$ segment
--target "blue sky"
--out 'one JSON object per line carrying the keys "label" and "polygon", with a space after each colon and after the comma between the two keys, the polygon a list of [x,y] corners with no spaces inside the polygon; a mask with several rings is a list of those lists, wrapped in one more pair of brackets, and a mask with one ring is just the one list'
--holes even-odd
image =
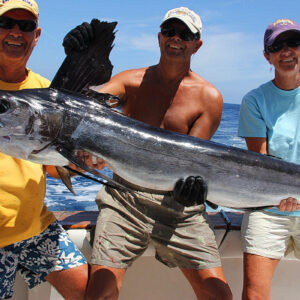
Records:
{"label": "blue sky", "polygon": [[243,96],[248,91],[273,78],[273,72],[263,56],[263,35],[268,24],[279,18],[290,18],[300,23],[300,0],[294,0],[279,1],[275,0],[193,0],[189,1],[165,0],[154,0],[148,1],[138,0],[112,0],[108,1],[94,0],[67,0],[55,1],[37,0],[40,8],[40,25],[42,29],[42,35],[29,61],[28,65],[33,71],[37,72],[51,80],[65,57],[62,45],[63,38],[67,32],[77,25],[95,18],[105,21],[118,21],[115,43],[110,58],[114,66],[113,75],[125,69],[137,68],[156,64],[159,59],[159,52],[157,40],[157,35],[162,18],[168,10],[175,7],[186,6],[199,14],[203,23],[203,45],[192,58],[192,69],[216,86],[223,93],[224,102],[231,103],[240,103]]}

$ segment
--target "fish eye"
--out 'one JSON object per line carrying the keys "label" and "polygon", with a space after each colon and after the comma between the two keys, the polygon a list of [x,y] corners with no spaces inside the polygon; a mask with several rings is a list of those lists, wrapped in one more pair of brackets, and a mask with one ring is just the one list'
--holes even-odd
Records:
{"label": "fish eye", "polygon": [[0,114],[4,113],[8,111],[10,107],[10,103],[8,101],[4,100],[0,100]]}

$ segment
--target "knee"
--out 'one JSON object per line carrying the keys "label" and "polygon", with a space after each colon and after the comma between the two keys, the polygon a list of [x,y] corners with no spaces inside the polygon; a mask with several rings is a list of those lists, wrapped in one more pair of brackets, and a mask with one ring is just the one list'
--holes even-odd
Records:
{"label": "knee", "polygon": [[229,286],[227,289],[222,292],[222,293],[217,295],[216,300],[232,300],[233,298],[233,296],[231,290],[230,291]]}
{"label": "knee", "polygon": [[262,300],[271,299],[266,295],[262,295],[256,291],[255,290],[251,290],[247,289],[249,290],[243,290],[242,296],[242,300]]}
{"label": "knee", "polygon": [[119,296],[119,293],[111,291],[109,292],[107,291],[103,293],[101,292],[97,293],[97,295],[94,293],[88,293],[85,298],[87,300],[117,300]]}
{"label": "knee", "polygon": [[228,283],[223,282],[216,287],[219,287],[214,289],[215,295],[216,296],[211,299],[220,300],[232,300],[233,298],[233,296],[230,288],[228,284]]}
{"label": "knee", "polygon": [[242,300],[263,300],[270,299],[270,294],[271,290],[270,285],[266,284],[264,285],[260,283],[258,284],[248,282],[244,282],[243,290],[242,295]]}
{"label": "knee", "polygon": [[119,290],[116,286],[112,286],[108,284],[103,284],[103,282],[99,281],[98,281],[91,285],[89,283],[87,290],[85,300],[117,300],[119,296]]}
{"label": "knee", "polygon": [[210,289],[203,293],[203,292],[199,294],[198,292],[197,296],[197,299],[204,299],[223,300],[233,300],[233,296],[231,291],[228,285],[223,285],[225,286],[215,288],[214,290]]}

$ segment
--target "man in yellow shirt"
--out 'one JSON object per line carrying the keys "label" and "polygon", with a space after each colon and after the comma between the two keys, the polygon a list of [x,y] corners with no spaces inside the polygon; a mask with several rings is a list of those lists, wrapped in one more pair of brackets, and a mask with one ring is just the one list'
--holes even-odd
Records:
{"label": "man in yellow shirt", "polygon": [[[44,203],[46,184],[46,170],[51,176],[58,177],[54,166],[44,166],[19,159],[0,153],[0,299],[6,299],[12,297],[16,271],[19,271],[31,288],[45,280],[51,283],[61,294],[66,299],[75,300],[84,298],[88,275],[87,263],[84,257],[69,238],[67,234],[57,222],[54,216],[47,208]],[[39,88],[48,87],[50,82],[46,79],[26,68],[27,62],[41,34],[41,29],[38,25],[39,11],[38,6],[34,0],[0,0],[0,90],[17,90],[29,88]]]}

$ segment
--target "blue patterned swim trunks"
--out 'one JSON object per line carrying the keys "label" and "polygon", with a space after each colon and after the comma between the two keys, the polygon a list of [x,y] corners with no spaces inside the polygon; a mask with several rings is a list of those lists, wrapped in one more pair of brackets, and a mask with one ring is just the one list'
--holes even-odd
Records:
{"label": "blue patterned swim trunks", "polygon": [[31,238],[12,244],[0,249],[0,299],[6,299],[12,297],[14,284],[17,270],[21,275],[30,288],[31,288],[45,281],[45,277],[52,272],[76,267],[87,263],[86,259],[76,246],[70,239],[67,233],[57,221],[52,224],[43,232]]}

